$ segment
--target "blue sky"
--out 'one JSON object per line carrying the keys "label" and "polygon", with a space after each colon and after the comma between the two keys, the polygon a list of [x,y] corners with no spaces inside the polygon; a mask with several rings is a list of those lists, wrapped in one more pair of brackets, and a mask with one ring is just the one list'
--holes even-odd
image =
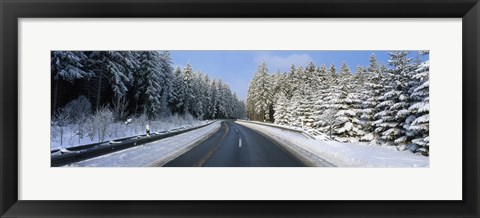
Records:
{"label": "blue sky", "polygon": [[[344,60],[354,72],[357,65],[368,66],[370,54],[374,53],[379,64],[383,63],[387,65],[388,56],[387,51],[171,51],[171,55],[174,67],[178,66],[183,67],[189,62],[195,71],[201,71],[208,74],[211,79],[216,78],[220,78],[230,86],[232,91],[236,92],[238,97],[245,100],[248,85],[256,70],[258,65],[262,60],[266,61],[268,68],[271,73],[275,73],[279,70],[283,72],[288,70],[291,64],[298,66],[304,66],[311,61],[318,65],[325,64],[328,66],[335,63],[337,70]],[[416,51],[411,51],[410,56],[414,59]]]}

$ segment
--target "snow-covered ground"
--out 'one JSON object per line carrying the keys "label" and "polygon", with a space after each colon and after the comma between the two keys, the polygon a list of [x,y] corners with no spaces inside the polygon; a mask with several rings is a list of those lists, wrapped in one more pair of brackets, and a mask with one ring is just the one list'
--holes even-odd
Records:
{"label": "snow-covered ground", "polygon": [[359,143],[342,143],[334,141],[325,141],[308,138],[298,133],[273,127],[255,124],[247,122],[237,121],[237,123],[256,130],[266,134],[282,144],[289,146],[300,154],[306,158],[311,160],[311,163],[319,165],[326,161],[338,167],[429,167],[429,158],[424,156],[416,155],[408,151],[398,151],[394,146],[378,146]]}
{"label": "snow-covered ground", "polygon": [[[91,138],[88,135],[88,124],[85,125],[82,136],[79,135],[78,126],[74,124],[65,127],[62,144],[61,146],[59,130],[57,126],[51,126],[51,150],[62,148],[66,148],[99,142],[98,135],[95,131]],[[132,119],[128,122],[118,122],[109,124],[103,141],[108,141],[116,139],[145,134],[145,126],[148,122],[144,120]],[[202,121],[191,118],[192,119],[185,119],[182,117],[176,116],[172,116],[161,120],[150,122],[150,128],[152,133],[157,132],[166,131],[179,128],[188,128],[206,124],[210,121]]]}
{"label": "snow-covered ground", "polygon": [[175,136],[167,138],[140,146],[138,146],[98,157],[79,162],[69,165],[71,167],[138,167],[162,165],[184,153],[193,147],[198,142],[206,138],[220,128],[220,121],[216,121],[210,125]]}
{"label": "snow-covered ground", "polygon": [[255,123],[257,124],[275,127],[279,127],[283,129],[287,129],[300,132],[307,135],[308,136],[314,138],[318,140],[322,140],[326,141],[327,140],[331,140],[326,134],[322,133],[317,130],[310,128],[304,128],[292,126],[278,124],[261,122],[257,121],[245,120],[238,119],[238,121],[245,122]]}

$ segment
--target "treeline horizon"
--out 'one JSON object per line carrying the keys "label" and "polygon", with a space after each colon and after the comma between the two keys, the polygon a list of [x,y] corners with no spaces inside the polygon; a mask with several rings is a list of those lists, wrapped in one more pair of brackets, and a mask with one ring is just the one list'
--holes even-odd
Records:
{"label": "treeline horizon", "polygon": [[204,74],[200,71],[195,72],[192,66],[188,64],[183,68],[174,68],[168,51],[51,51],[51,107],[52,117],[61,111],[64,107],[82,102],[90,107],[81,110],[87,110],[91,114],[98,110],[107,108],[114,112],[114,120],[123,121],[130,117],[144,114],[150,119],[157,119],[174,114],[184,115],[189,114],[198,119],[211,119],[244,118],[246,113],[245,105],[222,79],[210,78],[207,73]]}
{"label": "treeline horizon", "polygon": [[369,66],[357,66],[354,74],[344,60],[338,71],[335,65],[316,65],[312,62],[305,66],[296,67],[293,64],[288,72],[270,73],[266,63],[262,61],[249,85],[246,102],[247,112],[247,117],[251,120],[301,127],[314,128],[326,133],[336,140],[348,142],[364,141],[399,146],[399,149],[408,149],[425,155],[429,154],[429,61],[423,61],[422,57],[428,57],[428,51],[419,51],[415,59],[409,58],[409,51],[394,51],[389,53],[388,67],[378,63],[374,54],[370,56]]}

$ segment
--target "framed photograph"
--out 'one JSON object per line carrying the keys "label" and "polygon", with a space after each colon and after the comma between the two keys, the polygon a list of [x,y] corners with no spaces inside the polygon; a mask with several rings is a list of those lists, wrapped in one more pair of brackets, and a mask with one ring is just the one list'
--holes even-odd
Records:
{"label": "framed photograph", "polygon": [[478,156],[478,98],[480,5],[477,0],[455,1],[434,0],[400,1],[200,1],[51,1],[2,1],[0,99],[1,217],[146,217],[265,216],[286,217],[309,216],[327,217],[344,216],[478,217]]}

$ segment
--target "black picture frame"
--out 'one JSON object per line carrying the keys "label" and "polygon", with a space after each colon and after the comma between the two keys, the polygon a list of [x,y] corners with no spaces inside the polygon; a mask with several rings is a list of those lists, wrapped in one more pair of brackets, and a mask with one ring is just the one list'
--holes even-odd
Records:
{"label": "black picture frame", "polygon": [[[265,217],[308,217],[312,216],[327,217],[345,216],[354,217],[369,217],[373,216],[388,217],[479,217],[479,159],[478,138],[479,98],[480,5],[478,0],[282,0],[147,0],[140,1],[132,0],[111,1],[107,0],[1,0],[0,7],[1,20],[0,99],[1,110],[0,115],[0,182],[0,217],[171,217]],[[463,147],[463,200],[459,201],[24,201],[18,200],[18,86],[18,18],[76,18],[85,18],[184,17],[208,17],[219,18],[234,17],[307,18],[316,17],[423,18],[462,18],[463,56],[462,69],[463,131],[462,135]]]}

